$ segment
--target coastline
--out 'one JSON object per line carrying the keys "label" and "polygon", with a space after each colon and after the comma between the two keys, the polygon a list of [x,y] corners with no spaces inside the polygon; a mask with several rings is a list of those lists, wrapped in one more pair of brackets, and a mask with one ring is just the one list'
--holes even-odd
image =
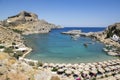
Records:
{"label": "coastline", "polygon": [[32,51],[32,48],[28,48],[27,46],[28,50],[27,48],[28,51],[22,55],[22,58],[26,58],[24,57]]}

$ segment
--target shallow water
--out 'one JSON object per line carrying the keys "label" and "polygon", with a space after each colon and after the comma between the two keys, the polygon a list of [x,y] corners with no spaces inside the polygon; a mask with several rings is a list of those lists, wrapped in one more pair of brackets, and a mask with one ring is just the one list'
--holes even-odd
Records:
{"label": "shallow water", "polygon": [[[75,63],[86,62],[94,62],[107,60],[117,58],[115,57],[109,56],[102,50],[104,46],[105,45],[97,41],[92,40],[91,38],[85,37],[81,37],[76,40],[72,39],[71,36],[62,34],[60,33],[62,32],[77,29],[77,30],[80,29],[84,32],[88,32],[92,31],[93,32],[97,31],[101,31],[105,29],[106,28],[64,28],[62,29],[57,29],[53,30],[48,34],[36,34],[25,36],[26,42],[27,45],[33,48],[33,51],[25,57],[29,58],[42,61],[45,62],[62,63]],[[91,43],[86,47],[85,48],[84,43]]]}

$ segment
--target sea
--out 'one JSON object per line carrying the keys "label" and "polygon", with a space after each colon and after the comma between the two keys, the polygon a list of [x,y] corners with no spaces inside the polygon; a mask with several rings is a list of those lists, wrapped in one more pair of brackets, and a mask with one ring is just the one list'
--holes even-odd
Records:
{"label": "sea", "polygon": [[[106,54],[107,53],[103,51],[103,49],[105,46],[104,44],[98,41],[91,38],[87,37],[80,36],[80,37],[76,39],[70,37],[72,36],[63,34],[60,33],[72,30],[81,30],[83,32],[97,32],[105,30],[105,27],[64,27],[66,28],[54,29],[49,33],[43,34],[33,34],[25,36],[25,44],[33,49],[33,51],[25,57],[27,58],[42,61],[40,62],[55,63],[83,63],[98,62],[108,60],[116,59],[117,57],[110,56]],[[86,43],[91,43],[86,46],[84,44]]]}

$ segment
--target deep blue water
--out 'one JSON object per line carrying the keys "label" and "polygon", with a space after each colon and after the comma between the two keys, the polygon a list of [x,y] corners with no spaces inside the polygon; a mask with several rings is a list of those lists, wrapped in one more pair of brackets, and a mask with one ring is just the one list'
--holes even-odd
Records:
{"label": "deep blue water", "polygon": [[[29,55],[28,53],[27,58],[29,58],[42,61],[45,62],[62,63],[72,63],[89,62],[93,62],[102,61],[110,59],[114,59],[116,57],[109,56],[102,50],[104,46],[105,45],[97,41],[93,40],[92,39],[87,37],[82,37],[82,35],[79,39],[75,40],[70,37],[72,36],[61,34],[61,32],[72,30],[82,30],[82,32],[93,32],[102,31],[106,28],[91,28],[87,27],[82,28],[70,27],[69,28],[55,29],[50,32],[51,33],[45,34],[34,34],[26,36],[25,35],[26,40],[26,44],[34,49],[33,50]],[[91,43],[93,44],[89,44],[87,48],[86,46],[85,48],[84,43]]]}

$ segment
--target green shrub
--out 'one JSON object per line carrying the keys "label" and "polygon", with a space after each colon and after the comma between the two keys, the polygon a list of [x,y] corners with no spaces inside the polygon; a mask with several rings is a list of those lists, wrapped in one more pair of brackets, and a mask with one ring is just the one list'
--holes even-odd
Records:
{"label": "green shrub", "polygon": [[12,45],[16,45],[15,41],[14,43],[13,41]]}
{"label": "green shrub", "polygon": [[15,58],[18,59],[20,59],[18,58],[24,54],[20,51],[17,51],[14,55]]}
{"label": "green shrub", "polygon": [[4,46],[0,46],[0,49],[6,48]]}
{"label": "green shrub", "polygon": [[53,67],[52,71],[54,71],[54,72],[58,70],[56,67]]}
{"label": "green shrub", "polygon": [[15,32],[21,34],[23,32],[21,30],[13,29],[11,29]]}
{"label": "green shrub", "polygon": [[35,66],[34,62],[30,61],[29,64],[31,66]]}
{"label": "green shrub", "polygon": [[40,67],[38,66],[43,66],[43,63],[40,61],[39,60],[37,66]]}
{"label": "green shrub", "polygon": [[9,53],[13,53],[13,49],[8,47],[9,48],[5,48],[4,52]]}

